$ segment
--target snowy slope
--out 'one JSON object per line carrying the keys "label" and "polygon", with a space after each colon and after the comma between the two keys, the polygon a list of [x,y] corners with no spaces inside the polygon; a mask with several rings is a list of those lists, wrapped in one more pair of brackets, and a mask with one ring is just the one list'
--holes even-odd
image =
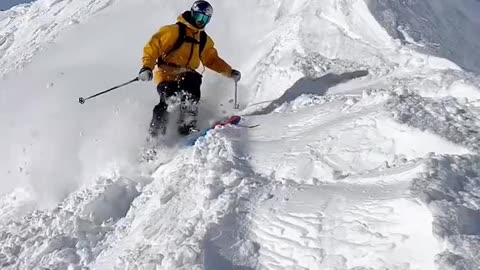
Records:
{"label": "snowy slope", "polygon": [[48,43],[54,41],[59,34],[65,29],[82,22],[82,20],[100,11],[111,4],[113,0],[89,1],[86,2],[74,1],[39,0],[29,4],[16,6],[9,10],[0,12],[0,63],[1,67],[0,71],[0,75],[4,75],[11,70],[20,68],[30,61],[33,56],[43,47]]}
{"label": "snowy slope", "polygon": [[[190,2],[186,1],[71,1],[39,1],[0,14],[3,34],[2,74],[7,75],[0,83],[1,171],[3,196],[0,202],[0,264],[3,269],[416,269],[480,269],[480,171],[478,167],[480,143],[480,83],[474,54],[476,39],[470,34],[478,23],[478,4],[470,0],[452,7],[449,1],[437,1],[428,16],[421,15],[427,10],[414,0],[401,5],[388,1],[338,0],[212,1],[217,11],[208,32],[214,37],[222,55],[246,74],[240,86],[244,125],[261,124],[256,128],[228,127],[211,131],[191,148],[181,149],[165,145],[159,147],[157,160],[139,165],[137,158],[144,141],[146,126],[157,97],[151,85],[138,83],[81,106],[76,104],[77,98],[130,79],[137,73],[143,43],[160,25],[171,22]],[[201,125],[231,112],[232,83],[209,72],[205,78]],[[465,25],[466,31],[429,32],[417,21],[425,19],[435,27],[443,26],[445,17]],[[464,40],[461,46],[453,46],[452,40]]]}
{"label": "snowy slope", "polygon": [[477,12],[480,7],[480,2],[475,0],[463,0],[458,3],[446,0],[406,1],[402,2],[386,0],[388,1],[370,1],[370,7],[374,15],[378,20],[392,36],[399,39],[406,45],[425,52],[447,58],[455,62],[459,65],[478,74],[480,60],[477,53],[480,48],[480,41],[477,32],[480,25],[480,20]]}

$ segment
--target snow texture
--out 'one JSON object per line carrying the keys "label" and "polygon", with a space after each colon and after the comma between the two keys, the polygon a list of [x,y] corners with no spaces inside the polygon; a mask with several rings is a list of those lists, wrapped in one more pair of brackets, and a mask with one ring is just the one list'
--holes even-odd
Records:
{"label": "snow texture", "polygon": [[478,54],[480,47],[477,30],[480,25],[480,21],[476,12],[480,6],[480,2],[475,0],[466,0],[459,3],[444,0],[408,1],[400,2],[391,0],[381,1],[370,1],[371,8],[374,15],[390,34],[404,43],[422,51],[450,59],[468,70],[478,73],[480,69]]}
{"label": "snow texture", "polygon": [[85,2],[79,1],[49,0],[37,0],[30,4],[17,6],[9,10],[0,13],[0,75],[4,75],[10,71],[20,68],[29,62],[34,55],[48,43],[55,41],[58,35],[71,26],[79,23],[84,19],[98,12],[112,4],[113,0],[94,0]]}
{"label": "snow texture", "polygon": [[480,244],[480,207],[479,203],[480,193],[480,179],[479,156],[463,155],[461,156],[443,156],[433,157],[426,162],[426,170],[413,184],[413,191],[429,205],[434,217],[433,230],[437,237],[444,241],[446,247],[444,251],[436,256],[436,260],[441,269],[477,269],[480,256],[477,248]]}
{"label": "snow texture", "polygon": [[208,30],[223,58],[245,74],[239,86],[240,111],[232,110],[233,82],[209,72],[205,73],[200,111],[200,128],[211,126],[212,122],[230,114],[242,114],[241,126],[228,126],[210,130],[191,147],[182,147],[182,140],[170,134],[155,144],[145,142],[148,122],[158,97],[152,84],[135,83],[81,105],[75,103],[79,98],[134,78],[140,67],[142,48],[150,36],[162,25],[172,22],[192,1],[121,1],[39,0],[0,12],[0,180],[0,268],[5,269],[85,269],[281,270],[388,270],[480,270],[480,86],[478,50],[479,1],[455,1],[273,0],[211,1],[216,11]]}

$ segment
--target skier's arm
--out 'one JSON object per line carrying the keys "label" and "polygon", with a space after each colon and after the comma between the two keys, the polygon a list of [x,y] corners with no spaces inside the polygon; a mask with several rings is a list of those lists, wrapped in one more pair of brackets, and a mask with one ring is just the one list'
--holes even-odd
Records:
{"label": "skier's arm", "polygon": [[214,44],[213,40],[209,37],[208,36],[207,41],[207,42],[201,56],[203,64],[208,68],[224,75],[228,77],[232,77],[232,70],[231,66],[226,63],[222,58],[220,58],[216,49],[214,46]]}
{"label": "skier's arm", "polygon": [[165,53],[171,48],[178,37],[178,31],[175,25],[170,25],[161,28],[156,34],[155,33],[145,46],[143,52],[143,56],[142,60],[143,64],[143,67],[153,70],[156,64],[157,59]]}

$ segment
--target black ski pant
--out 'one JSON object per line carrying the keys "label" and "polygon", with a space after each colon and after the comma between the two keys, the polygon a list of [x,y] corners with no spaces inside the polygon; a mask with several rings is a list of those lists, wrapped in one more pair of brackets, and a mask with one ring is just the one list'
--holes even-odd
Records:
{"label": "black ski pant", "polygon": [[[166,128],[168,121],[168,102],[173,99],[178,99],[181,103],[180,105],[182,114],[182,108],[194,106],[198,103],[201,97],[201,93],[200,89],[202,81],[202,75],[193,71],[191,72],[186,72],[178,75],[178,79],[174,81],[157,84],[157,91],[160,97],[159,103],[154,107],[152,119],[150,126],[150,133],[152,136],[156,136],[160,133],[165,134]],[[187,133],[188,127],[183,127],[179,126],[179,133]],[[193,123],[194,126],[197,123]]]}

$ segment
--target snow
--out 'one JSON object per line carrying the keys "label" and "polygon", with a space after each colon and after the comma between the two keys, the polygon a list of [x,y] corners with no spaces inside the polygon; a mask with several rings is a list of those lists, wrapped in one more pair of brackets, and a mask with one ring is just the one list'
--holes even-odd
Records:
{"label": "snow", "polygon": [[245,74],[239,86],[241,112],[232,109],[233,82],[206,72],[200,115],[201,128],[231,113],[243,114],[242,126],[260,125],[254,128],[228,126],[210,131],[192,147],[182,147],[182,141],[169,135],[155,150],[151,160],[145,160],[145,137],[151,111],[158,97],[151,84],[135,83],[81,105],[76,103],[79,98],[133,79],[139,67],[143,43],[163,24],[171,23],[190,1],[38,1],[0,12],[0,129],[0,176],[2,180],[0,203],[0,264],[3,269],[324,269],[402,269],[478,269],[480,265],[480,187],[479,176],[480,78],[478,74],[478,1],[384,1],[338,0],[212,1],[216,13],[208,28],[222,56]]}
{"label": "snow", "polygon": [[[459,4],[446,0],[406,1],[400,2],[391,0],[383,1],[374,1],[369,1],[372,12],[382,26],[394,37],[413,44],[415,49],[419,49],[423,52],[444,57],[454,62],[468,70],[479,73],[479,60],[477,52],[480,45],[477,33],[480,21],[477,12],[480,7],[480,2],[475,0],[467,0],[463,1]],[[408,35],[398,33],[401,28]],[[414,42],[408,41],[413,38]],[[415,43],[421,43],[421,46]]]}
{"label": "snow", "polygon": [[[94,266],[101,270],[111,263],[111,257],[120,258],[115,267],[123,269],[136,269],[144,267],[154,262],[160,263],[163,269],[196,269],[201,267],[201,261],[208,261],[210,256],[218,256],[214,250],[209,250],[207,255],[202,252],[206,241],[216,241],[205,237],[210,235],[222,234],[221,224],[227,215],[242,214],[237,212],[243,200],[251,200],[250,194],[263,184],[261,179],[257,179],[246,163],[238,143],[232,142],[228,138],[242,136],[243,130],[226,130],[212,131],[205,140],[200,140],[193,149],[179,153],[173,161],[163,166],[153,176],[156,180],[143,193],[132,206],[137,210],[129,213],[123,223],[120,230],[111,235],[111,241],[119,242],[114,248],[105,251],[97,260]],[[166,219],[170,222],[160,222]]]}
{"label": "snow", "polygon": [[16,6],[11,9],[4,12],[0,13],[0,63],[1,67],[0,71],[0,75],[4,75],[11,71],[22,67],[30,61],[32,57],[48,43],[55,41],[58,35],[67,29],[96,13],[109,6],[112,2],[111,0],[91,1],[84,2],[80,1],[37,0],[30,4]]}
{"label": "snow", "polygon": [[127,212],[131,202],[138,194],[135,189],[135,183],[123,178],[115,182],[106,179],[98,181],[96,185],[76,193],[72,194],[54,209],[50,211],[43,211],[37,210],[27,214],[19,220],[5,222],[2,226],[1,238],[2,242],[2,255],[0,259],[0,263],[4,269],[37,269],[42,267],[52,269],[65,269],[80,264],[87,264],[104,249],[102,241],[106,234],[113,229],[112,225]]}
{"label": "snow", "polygon": [[[391,176],[395,181],[376,186],[367,184],[328,184],[312,187],[289,185],[290,192],[274,191],[274,198],[260,208],[254,221],[253,232],[258,242],[263,243],[260,253],[260,265],[267,269],[433,269],[434,265],[433,259],[438,249],[437,241],[431,234],[432,216],[425,207],[413,201],[404,193],[407,182],[402,181],[407,175],[400,173]],[[415,218],[415,224],[410,222]]]}
{"label": "snow", "polygon": [[433,230],[445,243],[441,253],[437,255],[436,260],[443,269],[478,269],[479,254],[477,248],[480,243],[479,234],[480,230],[479,193],[479,179],[478,156],[463,155],[433,157],[426,162],[426,171],[415,180],[413,191],[429,205],[434,217]]}

